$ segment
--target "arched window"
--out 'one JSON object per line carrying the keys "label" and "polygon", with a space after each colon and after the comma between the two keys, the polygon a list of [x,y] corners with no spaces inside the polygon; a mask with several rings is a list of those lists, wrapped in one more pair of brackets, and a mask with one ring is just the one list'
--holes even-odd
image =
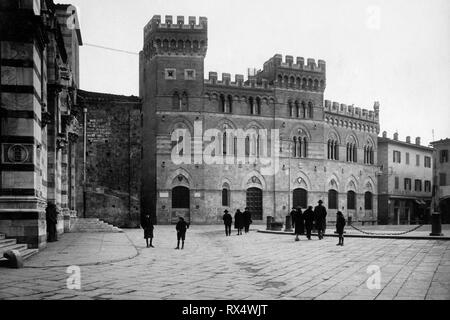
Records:
{"label": "arched window", "polygon": [[353,145],[353,149],[352,151],[353,155],[352,160],[353,162],[357,162],[357,149],[356,145],[357,144]]}
{"label": "arched window", "polygon": [[227,207],[231,206],[230,205],[230,188],[228,184],[226,183],[224,183],[222,189],[222,206]]}
{"label": "arched window", "polygon": [[319,85],[319,83],[317,79],[315,80],[314,81],[314,90],[316,90],[317,92]]}
{"label": "arched window", "polygon": [[290,87],[293,88],[295,84],[295,79],[292,75],[290,78]]}
{"label": "arched window", "polygon": [[227,148],[228,144],[227,137],[227,133],[225,132],[224,131],[223,136],[222,147],[223,155],[227,155]]}
{"label": "arched window", "polygon": [[356,208],[356,195],[354,191],[348,191],[347,194],[347,209],[350,210],[355,210]]}
{"label": "arched window", "polygon": [[172,97],[172,105],[173,109],[177,110],[181,110],[181,100],[179,95],[178,92],[175,92]]}
{"label": "arched window", "polygon": [[238,144],[238,140],[236,136],[233,139],[234,143],[233,144],[233,148],[234,156],[237,156],[238,154],[237,150]]}
{"label": "arched window", "polygon": [[293,145],[293,157],[296,158],[297,156],[297,139],[295,136],[293,139],[294,144]]}
{"label": "arched window", "polygon": [[254,114],[259,115],[261,114],[261,100],[258,96],[256,99],[256,113]]}
{"label": "arched window", "polygon": [[184,110],[188,110],[189,108],[189,103],[188,96],[186,92],[183,92],[182,99],[182,109]]}
{"label": "arched window", "polygon": [[310,119],[313,119],[313,104],[314,103],[310,102],[308,104],[308,111],[309,115],[308,115]]}
{"label": "arched window", "polygon": [[307,87],[307,80],[308,79],[304,78],[302,80],[302,89],[306,89]]}
{"label": "arched window", "polygon": [[252,115],[256,114],[253,112],[255,112],[254,107],[254,101],[253,97],[250,97],[248,100],[249,110],[250,108],[250,114]]}
{"label": "arched window", "polygon": [[365,210],[372,210],[373,206],[373,197],[371,192],[366,192],[365,195]]}
{"label": "arched window", "polygon": [[278,75],[278,78],[277,78],[279,86],[281,86],[283,82],[283,78],[282,75]]}
{"label": "arched window", "polygon": [[302,156],[302,138],[300,137],[298,137],[297,142],[297,157],[301,158]]}
{"label": "arched window", "polygon": [[228,108],[228,113],[232,113],[233,111],[233,97],[230,95],[229,94],[227,98]]}
{"label": "arched window", "polygon": [[308,89],[311,89],[309,90],[313,89],[313,80],[312,79],[308,79]]}
{"label": "arched window", "polygon": [[287,75],[285,76],[284,77],[284,82],[286,89],[289,85],[289,79]]}
{"label": "arched window", "polygon": [[298,208],[298,207],[303,208],[307,208],[308,204],[308,191],[302,188],[298,188],[293,191],[293,207]]}
{"label": "arched window", "polygon": [[302,106],[302,116],[303,118],[307,118],[307,114],[306,105],[304,101],[303,100],[301,104]]}
{"label": "arched window", "polygon": [[250,137],[248,136],[246,136],[245,141],[245,155],[248,156],[250,155]]}
{"label": "arched window", "polygon": [[293,106],[292,101],[289,101],[288,103],[289,113],[290,117],[293,117],[294,115],[294,110]]}
{"label": "arched window", "polygon": [[225,98],[223,94],[221,94],[219,98],[219,106],[220,112],[225,113],[226,111]]}
{"label": "arched window", "polygon": [[299,88],[301,87],[301,81],[300,77],[297,77],[296,80],[296,87]]}
{"label": "arched window", "polygon": [[303,140],[303,157],[306,158],[308,157],[308,142],[306,137],[304,137]]}
{"label": "arched window", "polygon": [[328,208],[331,209],[337,209],[338,207],[338,192],[335,190],[332,189],[328,191]]}
{"label": "arched window", "polygon": [[296,117],[299,118],[300,116],[300,106],[298,101],[295,101],[296,113]]}
{"label": "arched window", "polygon": [[328,140],[328,159],[331,160],[339,160],[339,146],[337,140],[336,140],[332,138]]}

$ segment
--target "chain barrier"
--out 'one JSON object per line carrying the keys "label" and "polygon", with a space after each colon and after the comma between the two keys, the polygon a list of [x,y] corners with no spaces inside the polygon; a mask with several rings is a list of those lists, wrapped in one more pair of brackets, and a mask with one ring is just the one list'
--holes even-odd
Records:
{"label": "chain barrier", "polygon": [[409,230],[403,232],[393,233],[384,233],[368,232],[360,229],[356,227],[351,224],[350,227],[351,227],[357,231],[363,233],[363,234],[372,235],[389,236],[404,235],[412,232],[417,230],[423,226],[425,226],[422,224],[417,226]]}

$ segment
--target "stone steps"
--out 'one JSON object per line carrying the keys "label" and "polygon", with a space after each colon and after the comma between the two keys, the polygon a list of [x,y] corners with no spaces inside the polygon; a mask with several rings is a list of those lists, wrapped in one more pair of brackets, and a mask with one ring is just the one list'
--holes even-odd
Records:
{"label": "stone steps", "polygon": [[70,232],[75,233],[103,233],[101,232],[108,233],[120,233],[124,231],[119,228],[114,226],[95,218],[91,218],[83,219],[79,218],[74,224],[74,225]]}
{"label": "stone steps", "polygon": [[17,240],[15,239],[6,239],[6,237],[4,234],[0,234],[0,261],[4,261],[8,260],[3,257],[3,256],[6,251],[11,250],[15,250],[19,251],[21,255],[24,260],[38,253],[38,249],[28,249],[28,245],[24,244],[17,244]]}

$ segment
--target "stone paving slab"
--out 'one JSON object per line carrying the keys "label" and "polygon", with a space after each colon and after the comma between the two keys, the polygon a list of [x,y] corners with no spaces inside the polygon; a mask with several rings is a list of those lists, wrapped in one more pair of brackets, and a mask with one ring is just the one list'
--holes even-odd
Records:
{"label": "stone paving slab", "polygon": [[[176,243],[176,234],[174,226],[156,226],[154,244],[156,248],[146,248],[142,230],[125,230],[125,234],[80,234],[73,237],[64,236],[59,242],[50,244],[49,248],[30,260],[33,264],[23,269],[0,269],[0,299],[64,300],[117,300],[121,299],[150,300],[221,300],[260,299],[277,300],[282,299],[311,300],[315,299],[350,300],[356,299],[373,300],[415,299],[426,300],[450,300],[450,275],[449,271],[450,241],[427,240],[348,238],[345,247],[336,247],[337,239],[331,238],[295,241],[293,236],[280,236],[255,232],[238,236],[225,237],[221,226],[192,226],[188,231],[184,250],[174,250]],[[67,288],[67,266],[88,261],[92,262],[81,267],[81,290],[71,290]],[[366,272],[369,265],[378,265],[380,269],[380,288],[371,290],[366,283],[371,274]]]}

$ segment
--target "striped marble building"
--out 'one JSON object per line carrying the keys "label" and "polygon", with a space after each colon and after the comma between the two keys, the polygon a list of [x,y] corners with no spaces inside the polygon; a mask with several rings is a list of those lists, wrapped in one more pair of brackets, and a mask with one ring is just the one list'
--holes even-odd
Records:
{"label": "striped marble building", "polygon": [[68,5],[57,5],[51,0],[1,0],[0,5],[0,20],[1,120],[0,209],[0,232],[14,238],[35,248],[43,248],[46,244],[46,228],[45,209],[48,202],[55,203],[59,211],[58,233],[62,233],[69,228],[70,216],[74,216],[75,190],[75,142],[78,137],[78,124],[74,115],[71,111],[76,99],[76,91],[79,85],[78,49],[82,42],[75,8]]}

